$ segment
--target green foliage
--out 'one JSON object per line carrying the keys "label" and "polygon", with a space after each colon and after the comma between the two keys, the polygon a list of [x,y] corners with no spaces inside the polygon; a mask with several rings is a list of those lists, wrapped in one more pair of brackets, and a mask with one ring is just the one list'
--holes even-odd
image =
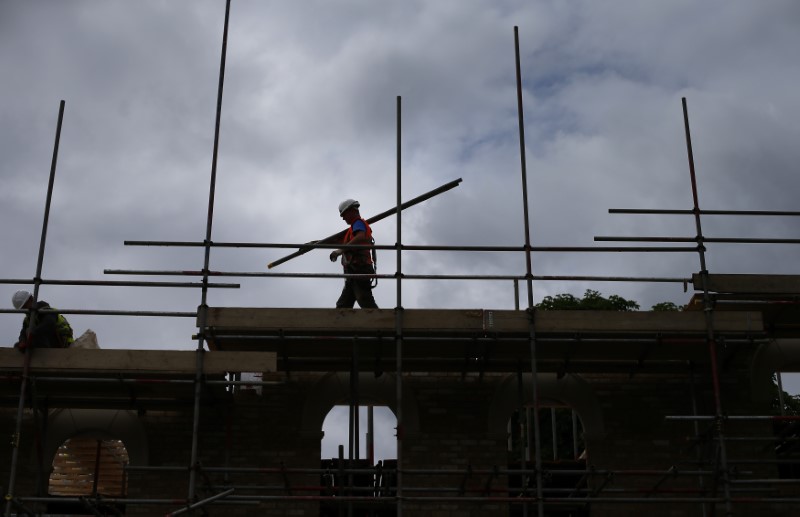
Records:
{"label": "green foliage", "polygon": [[580,309],[580,300],[576,298],[571,294],[559,294],[554,297],[550,296],[545,297],[540,303],[535,306],[537,309],[546,310],[576,310]]}
{"label": "green foliage", "polygon": [[790,395],[784,391],[784,400],[785,410],[786,414],[796,416],[800,415],[800,395]]}
{"label": "green foliage", "polygon": [[[792,416],[796,416],[800,415],[800,395],[792,395],[783,390],[784,414]],[[777,376],[773,373],[772,382],[772,408],[775,414],[780,414],[780,400],[778,394],[779,391],[777,381]]]}
{"label": "green foliage", "polygon": [[652,311],[661,312],[678,312],[684,310],[684,306],[679,306],[672,302],[662,302],[652,306],[651,309]]}
{"label": "green foliage", "polygon": [[589,289],[587,289],[582,299],[578,298],[568,293],[545,297],[535,308],[542,310],[599,310],[622,311],[634,311],[639,309],[639,304],[631,300],[627,300],[620,296],[616,295],[612,295],[607,298],[603,297],[600,292]]}

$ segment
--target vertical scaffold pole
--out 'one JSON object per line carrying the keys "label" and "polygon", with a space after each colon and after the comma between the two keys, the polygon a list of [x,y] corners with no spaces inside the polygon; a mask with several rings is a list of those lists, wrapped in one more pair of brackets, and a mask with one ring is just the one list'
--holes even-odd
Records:
{"label": "vertical scaffold pole", "polygon": [[230,7],[230,0],[226,0],[225,12],[217,99],[216,108],[215,129],[213,149],[209,194],[207,222],[204,251],[203,286],[201,290],[201,301],[198,313],[198,344],[196,352],[195,391],[190,465],[189,474],[188,501],[191,505],[195,500],[195,487],[198,464],[198,443],[199,421],[203,366],[204,344],[204,334],[206,326],[208,285],[211,243],[216,177],[222,103]]}
{"label": "vertical scaffold pole", "polygon": [[535,320],[533,297],[531,248],[527,188],[526,156],[525,143],[520,58],[518,27],[514,26],[514,33],[516,81],[518,112],[521,169],[524,221],[525,243],[527,298],[530,321],[529,329],[530,354],[532,378],[533,413],[535,454],[536,486],[537,507],[539,517],[544,517],[544,508],[542,498],[542,484],[540,434],[540,428],[538,411],[539,407]]}
{"label": "vertical scaffold pole", "polygon": [[351,358],[349,381],[349,394],[348,417],[348,451],[347,458],[351,469],[354,456],[354,414],[356,410],[354,407],[356,395],[355,392],[355,366],[354,362],[355,346],[354,342]]}
{"label": "vertical scaffold pole", "polygon": [[9,482],[6,497],[6,503],[4,515],[7,517],[11,515],[12,501],[14,496],[19,449],[19,443],[30,365],[32,351],[30,329],[34,327],[37,314],[36,303],[38,299],[38,293],[41,282],[41,277],[51,202],[55,176],[65,104],[64,100],[60,101],[53,154],[51,164],[39,250],[37,263],[36,274],[34,281],[33,303],[30,312],[30,318],[28,326],[28,346],[25,351],[21,385],[16,420],[16,426],[11,442],[12,447]]}
{"label": "vertical scaffold pole", "polygon": [[360,404],[359,351],[358,339],[354,336],[353,343],[353,362],[352,366],[353,376],[353,408],[354,412],[353,421],[353,458],[360,461]]}
{"label": "vertical scaffold pole", "polygon": [[[698,416],[697,389],[694,372],[695,365],[691,362],[689,362],[691,396],[692,416]],[[701,464],[702,456],[702,452],[700,448],[700,425],[698,420],[693,420],[693,429],[695,437],[698,441],[695,443],[696,453],[696,458],[699,466]],[[703,475],[698,475],[698,483],[701,491],[705,494],[705,483]],[[702,505],[702,517],[707,517],[708,513],[708,505],[704,502]]]}
{"label": "vertical scaffold pole", "polygon": [[[517,376],[518,398],[518,429],[511,429],[513,445],[513,434],[517,435],[520,456],[519,458],[521,470],[527,470],[527,437],[528,431],[527,410],[525,406],[524,387],[524,381],[522,363],[518,364]],[[527,490],[528,480],[528,476],[520,473],[519,478],[520,495],[524,498],[528,497]],[[522,505],[523,513],[523,517],[528,517],[528,504],[523,502]],[[515,286],[518,284],[515,280]]]}
{"label": "vertical scaffold pole", "polygon": [[714,396],[717,433],[719,438],[720,468],[722,476],[726,515],[732,515],[732,505],[730,491],[726,445],[725,441],[719,377],[718,371],[716,343],[713,320],[713,307],[710,297],[708,285],[708,272],[706,264],[704,240],[702,229],[695,170],[686,98],[684,96],[682,103],[689,168],[693,200],[693,210],[696,228],[697,249],[701,267],[700,276],[702,284],[706,327]]}
{"label": "vertical scaffold pole", "polygon": [[[358,341],[354,336],[352,344],[350,379],[349,431],[348,450],[348,469],[358,468],[357,463],[359,459],[359,435],[360,431],[359,422],[360,417],[359,410],[360,401],[359,392]],[[347,477],[348,496],[354,495],[355,474],[351,471]],[[354,511],[353,501],[348,499],[347,506],[347,517],[353,517]]]}
{"label": "vertical scaffold pole", "polygon": [[372,468],[375,464],[374,447],[374,406],[370,404],[367,407],[367,424],[366,447],[366,454],[368,463]]}
{"label": "vertical scaffold pole", "polygon": [[396,368],[396,415],[397,419],[396,438],[397,471],[396,476],[396,501],[397,517],[402,517],[403,503],[403,494],[402,490],[403,484],[403,412],[402,408],[403,402],[402,394],[403,384],[402,378],[403,374],[402,364],[403,326],[402,288],[401,240],[401,218],[402,214],[401,207],[402,203],[401,190],[401,96],[397,96],[396,103],[396,194],[397,212],[396,243],[397,247],[396,256],[396,297],[395,320]]}

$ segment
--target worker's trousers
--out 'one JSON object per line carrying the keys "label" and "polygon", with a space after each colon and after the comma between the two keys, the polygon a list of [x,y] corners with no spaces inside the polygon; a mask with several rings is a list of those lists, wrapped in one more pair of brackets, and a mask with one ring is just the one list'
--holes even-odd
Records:
{"label": "worker's trousers", "polygon": [[[371,283],[371,279],[367,278],[346,278],[342,292],[336,303],[336,308],[353,308],[356,301],[361,308],[378,308],[372,293]],[[375,273],[371,264],[349,264],[344,267],[344,274],[362,274],[366,275]]]}

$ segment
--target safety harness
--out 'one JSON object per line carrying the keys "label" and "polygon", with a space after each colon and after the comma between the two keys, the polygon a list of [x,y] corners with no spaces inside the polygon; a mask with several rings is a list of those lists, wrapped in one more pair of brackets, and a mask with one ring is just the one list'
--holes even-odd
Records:
{"label": "safety harness", "polygon": [[[377,272],[377,254],[375,248],[368,250],[359,250],[345,251],[342,255],[342,265],[353,264],[371,264],[376,274]],[[366,229],[366,236],[370,243],[374,245],[375,241],[372,235],[372,231],[368,223],[363,219],[359,218],[358,220],[362,221]],[[344,243],[349,242],[354,237],[353,225],[350,225],[343,238]],[[370,280],[370,287],[374,289],[378,283],[377,277]]]}

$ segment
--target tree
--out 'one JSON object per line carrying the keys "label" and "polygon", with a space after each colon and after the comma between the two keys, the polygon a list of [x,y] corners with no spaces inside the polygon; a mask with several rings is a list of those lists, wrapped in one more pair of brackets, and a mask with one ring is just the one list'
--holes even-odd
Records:
{"label": "tree", "polygon": [[684,308],[683,306],[679,306],[672,302],[662,302],[652,306],[651,309],[652,311],[661,312],[678,312],[683,310]]}
{"label": "tree", "polygon": [[633,300],[629,300],[617,295],[612,295],[607,298],[603,297],[600,292],[588,288],[582,298],[577,298],[569,293],[546,297],[538,304],[534,307],[541,310],[599,310],[622,311],[634,311],[639,309],[639,304]]}

